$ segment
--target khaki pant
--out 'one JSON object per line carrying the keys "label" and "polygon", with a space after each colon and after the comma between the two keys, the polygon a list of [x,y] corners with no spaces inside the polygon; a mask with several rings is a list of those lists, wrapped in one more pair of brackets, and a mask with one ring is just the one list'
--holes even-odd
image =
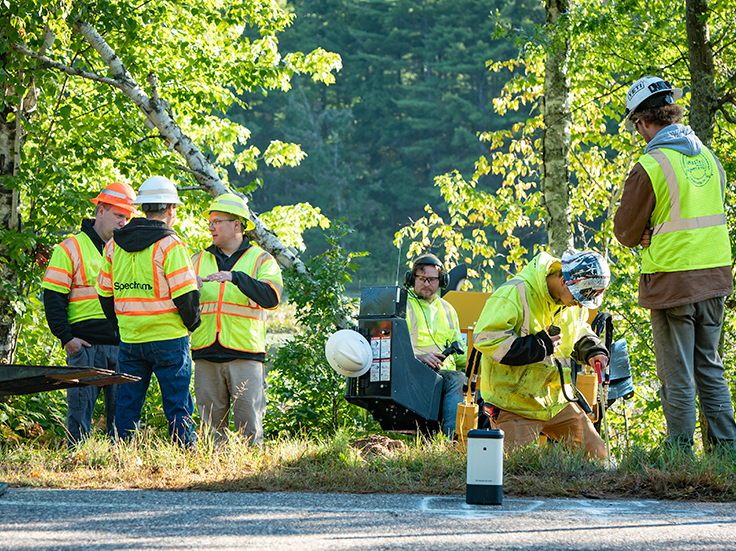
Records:
{"label": "khaki pant", "polygon": [[541,433],[556,441],[571,441],[576,448],[582,446],[588,456],[602,459],[607,457],[605,444],[596,431],[591,421],[576,404],[570,403],[559,413],[547,421],[528,419],[507,411],[501,410],[497,418],[491,420],[491,427],[504,430],[504,446],[507,451],[537,442]]}
{"label": "khaki pant", "polygon": [[217,441],[223,441],[230,424],[230,410],[232,406],[235,429],[248,438],[253,445],[260,445],[264,439],[262,425],[266,407],[264,364],[253,360],[238,360],[222,363],[216,363],[205,360],[195,360],[195,395],[198,409],[203,423],[209,426]]}

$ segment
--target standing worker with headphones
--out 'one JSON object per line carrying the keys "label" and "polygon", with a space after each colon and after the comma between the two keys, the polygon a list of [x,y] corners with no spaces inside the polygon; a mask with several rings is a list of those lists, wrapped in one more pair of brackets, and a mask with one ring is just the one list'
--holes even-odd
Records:
{"label": "standing worker with headphones", "polygon": [[731,250],[724,206],[726,177],[720,162],[689,127],[679,124],[684,110],[674,102],[682,96],[682,90],[658,77],[646,76],[635,82],[628,91],[626,99],[625,128],[640,133],[647,145],[643,154],[628,176],[614,221],[614,235],[625,247],[643,247],[638,305],[650,311],[658,377],[662,383],[660,394],[668,431],[665,445],[691,454],[697,418],[696,395],[707,423],[710,444],[736,451],[736,425],[730,390],[718,349],[722,327],[725,297],[733,293]]}
{"label": "standing worker with headphones", "polygon": [[445,356],[443,352],[454,343],[463,343],[457,313],[452,305],[439,296],[439,290],[448,286],[449,277],[439,259],[434,254],[425,254],[414,260],[411,271],[407,272],[405,278],[405,285],[408,291],[407,323],[415,357],[439,373],[443,379],[443,395],[441,409],[441,424],[443,432],[452,438],[455,428],[457,406],[463,399],[462,389],[465,379],[466,351]]}
{"label": "standing worker with headphones", "polygon": [[[41,286],[44,291],[44,307],[48,325],[51,331],[61,342],[67,354],[67,366],[89,366],[118,371],[118,354],[119,336],[117,326],[107,320],[98,300],[95,284],[102,262],[102,253],[106,243],[112,236],[114,230],[124,227],[136,209],[131,205],[136,193],[127,183],[114,182],[103,189],[91,202],[96,205],[93,220],[87,219],[82,221],[80,233],[67,238],[55,248]],[[72,446],[80,442],[89,434],[95,405],[101,389],[104,395],[106,424],[109,436],[114,434],[115,405],[118,385],[107,385],[102,388],[90,385],[67,389],[67,444]]]}
{"label": "standing worker with headphones", "polygon": [[151,376],[155,373],[161,390],[164,411],[168,424],[169,435],[177,444],[190,447],[196,442],[196,435],[192,418],[194,407],[189,387],[191,379],[191,359],[188,335],[200,325],[199,306],[200,294],[188,251],[181,240],[171,227],[176,220],[176,207],[181,204],[176,187],[164,176],[152,176],[143,182],[133,203],[141,206],[146,218],[135,218],[125,228],[115,231],[112,239],[106,244],[103,265],[98,278],[97,290],[107,318],[119,324],[121,338],[119,359],[120,371],[140,377],[139,381],[123,384],[118,392],[115,424],[119,438],[129,439],[137,429]]}
{"label": "standing worker with headphones", "polygon": [[215,197],[206,213],[213,244],[205,250],[198,253],[192,258],[201,292],[201,310],[202,324],[193,334],[191,343],[195,365],[195,394],[202,421],[214,434],[217,441],[222,441],[230,423],[230,409],[232,405],[235,428],[254,445],[261,445],[263,438],[263,423],[266,407],[265,387],[266,327],[267,311],[278,308],[283,287],[281,272],[275,258],[245,238],[243,232],[254,228],[246,203],[242,198],[230,193]]}

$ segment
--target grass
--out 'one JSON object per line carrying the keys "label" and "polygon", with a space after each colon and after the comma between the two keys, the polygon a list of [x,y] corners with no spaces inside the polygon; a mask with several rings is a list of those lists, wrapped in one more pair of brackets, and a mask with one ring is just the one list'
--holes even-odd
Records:
{"label": "grass", "polygon": [[[306,491],[360,493],[411,493],[441,495],[465,495],[466,454],[446,439],[407,438],[405,448],[382,455],[364,454],[349,445],[355,439],[345,431],[329,439],[290,437],[269,441],[260,449],[249,448],[236,434],[221,448],[202,438],[195,451],[183,450],[150,433],[144,433],[136,443],[111,443],[101,436],[95,436],[73,451],[42,444],[0,445],[0,479],[16,486],[81,489],[121,489],[128,488],[185,491]],[[557,445],[542,447],[532,446],[506,455],[504,469],[504,495],[509,496],[619,498],[720,501],[736,501],[736,461],[729,455],[706,455],[690,458],[677,453],[634,449],[619,459],[619,468],[608,470],[602,463],[587,459],[579,453]]]}

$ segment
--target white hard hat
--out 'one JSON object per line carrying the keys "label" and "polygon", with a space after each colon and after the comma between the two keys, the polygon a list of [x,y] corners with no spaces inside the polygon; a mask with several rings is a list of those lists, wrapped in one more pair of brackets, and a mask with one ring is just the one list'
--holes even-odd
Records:
{"label": "white hard hat", "polygon": [[582,251],[571,249],[563,254],[561,261],[563,276],[568,287],[575,300],[585,307],[591,309],[598,308],[603,300],[603,295],[610,282],[610,269],[606,260],[598,253],[592,250]]}
{"label": "white hard hat", "polygon": [[179,199],[177,190],[173,183],[168,178],[161,176],[151,176],[141,184],[136,198],[131,204],[169,204],[180,205],[184,204]]}
{"label": "white hard hat", "polygon": [[372,362],[372,349],[367,340],[358,332],[351,330],[340,330],[330,336],[325,346],[325,354],[328,362],[335,371],[348,377],[359,377],[368,371]]}
{"label": "white hard hat", "polygon": [[625,125],[626,129],[631,131],[635,128],[631,120],[631,115],[639,109],[643,109],[671,104],[683,97],[683,90],[679,88],[675,88],[668,82],[659,77],[650,76],[646,76],[636,81],[630,88],[626,96]]}

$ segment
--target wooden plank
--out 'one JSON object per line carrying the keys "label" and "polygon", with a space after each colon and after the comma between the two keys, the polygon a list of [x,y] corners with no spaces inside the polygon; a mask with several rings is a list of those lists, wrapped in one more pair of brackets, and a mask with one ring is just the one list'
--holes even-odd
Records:
{"label": "wooden plank", "polygon": [[90,366],[53,366],[10,364],[0,365],[0,396],[28,394],[90,385],[95,386],[103,386],[111,384],[122,384],[139,380],[139,377]]}

